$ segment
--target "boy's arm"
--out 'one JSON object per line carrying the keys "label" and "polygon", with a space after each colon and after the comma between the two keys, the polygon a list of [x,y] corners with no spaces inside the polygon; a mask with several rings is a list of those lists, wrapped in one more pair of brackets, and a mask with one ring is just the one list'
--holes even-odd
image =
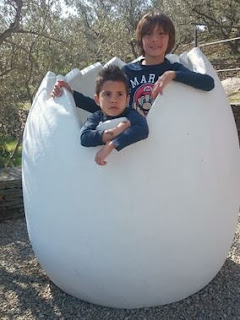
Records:
{"label": "boy's arm", "polygon": [[117,150],[119,151],[125,147],[136,142],[147,138],[149,133],[148,125],[145,117],[141,116],[137,111],[133,109],[129,109],[129,111],[127,117],[131,124],[132,125],[114,139],[113,138],[112,142]]}
{"label": "boy's arm", "polygon": [[193,87],[199,89],[206,91],[210,91],[214,88],[215,84],[214,83],[214,79],[210,76],[206,74],[202,74],[197,72],[192,71],[188,69],[181,64],[177,63],[174,63],[173,66],[176,73],[176,76],[174,80],[188,85]]}
{"label": "boy's arm", "polygon": [[164,88],[167,84],[173,80],[177,81],[201,90],[208,91],[212,90],[214,87],[214,79],[210,76],[206,74],[202,74],[197,72],[192,71],[183,66],[183,65],[179,63],[175,63],[171,65],[173,69],[165,71],[158,79],[154,85],[152,92],[152,96],[154,100],[156,98],[158,94],[162,94]]}
{"label": "boy's arm", "polygon": [[131,124],[129,120],[125,121],[121,121],[116,127],[109,129],[105,130],[102,136],[102,139],[104,143],[106,143],[114,139],[128,128],[132,125]]}
{"label": "boy's arm", "polygon": [[100,165],[106,165],[107,163],[105,159],[107,158],[107,157],[115,148],[114,144],[110,141],[104,145],[96,154],[95,159],[96,163]]}
{"label": "boy's arm", "polygon": [[93,113],[99,110],[99,106],[95,103],[94,99],[91,98],[86,96],[79,92],[75,91],[73,91],[73,96],[75,103],[77,107],[86,111]]}
{"label": "boy's arm", "polygon": [[100,113],[96,112],[93,114],[88,118],[81,131],[81,137],[80,135],[81,144],[82,146],[89,147],[101,145],[105,144],[104,143],[102,139],[102,136],[104,132],[103,130],[96,129],[100,121]]}

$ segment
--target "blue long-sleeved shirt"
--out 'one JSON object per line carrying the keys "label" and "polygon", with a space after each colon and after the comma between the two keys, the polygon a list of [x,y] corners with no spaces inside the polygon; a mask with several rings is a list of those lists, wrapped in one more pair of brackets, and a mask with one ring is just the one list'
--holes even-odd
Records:
{"label": "blue long-sleeved shirt", "polygon": [[87,120],[85,124],[82,129],[81,136],[81,143],[83,146],[90,147],[94,146],[103,145],[102,136],[104,131],[97,128],[100,122],[104,122],[104,121],[113,119],[114,118],[125,117],[131,122],[131,126],[122,133],[112,140],[113,143],[117,150],[119,151],[125,147],[136,142],[144,139],[148,137],[149,131],[146,119],[142,116],[134,109],[126,108],[123,113],[116,117],[111,117],[104,115],[101,110],[94,112]]}
{"label": "blue long-sleeved shirt", "polygon": [[[142,114],[147,115],[148,112],[153,102],[151,94],[154,84],[165,71],[171,70],[176,72],[176,77],[174,81],[180,82],[200,90],[209,91],[214,88],[214,79],[209,75],[191,71],[179,63],[171,63],[169,60],[165,59],[163,63],[155,65],[143,65],[142,60],[132,63],[127,64],[122,68],[129,80],[130,96],[129,107],[137,110]],[[80,93],[75,91],[73,95],[77,107],[78,107],[91,112],[96,112],[98,108],[93,99],[87,97]]]}

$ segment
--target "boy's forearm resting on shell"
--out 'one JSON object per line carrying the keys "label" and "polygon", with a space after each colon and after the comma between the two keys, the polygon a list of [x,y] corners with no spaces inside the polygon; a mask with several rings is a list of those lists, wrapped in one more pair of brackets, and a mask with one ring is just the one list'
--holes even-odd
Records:
{"label": "boy's forearm resting on shell", "polygon": [[197,89],[200,89],[205,91],[209,91],[213,89],[214,87],[214,79],[210,76],[209,75],[191,71],[182,66],[178,68],[180,69],[179,70],[175,71],[170,70],[163,73],[158,79],[153,88],[152,95],[153,99],[155,99],[156,98],[158,94],[162,94],[164,88],[167,84],[173,80],[177,81],[175,82],[180,82],[193,87]]}
{"label": "boy's forearm resting on shell", "polygon": [[211,76],[207,74],[203,74],[198,72],[192,71],[180,64],[177,64],[175,81],[180,82],[198,89],[205,91],[210,91],[214,88],[215,84],[214,85],[214,80]]}
{"label": "boy's forearm resting on shell", "polygon": [[[116,133],[120,133],[115,136],[108,133],[108,134],[102,130],[96,129],[99,122],[99,120],[96,115],[90,116],[83,128],[81,135],[81,144],[86,147],[91,147],[104,144],[109,141],[112,141],[118,151],[129,145],[144,139],[148,138],[149,131],[147,123],[146,118],[142,117],[136,110],[130,109],[128,111],[128,116],[129,122],[126,124],[120,123],[118,128],[116,129]],[[105,137],[109,135],[109,139]]]}
{"label": "boy's forearm resting on shell", "polygon": [[105,142],[111,141],[123,132],[128,128],[132,125],[131,124],[130,121],[122,121],[114,128],[109,129],[105,130],[102,136],[103,143],[107,143]]}
{"label": "boy's forearm resting on shell", "polygon": [[114,139],[112,141],[116,147],[116,151],[117,149],[119,151],[127,146],[147,138],[149,133],[149,130],[146,118],[140,115],[136,110],[130,109],[129,111],[128,118],[131,123],[131,126],[124,131]]}

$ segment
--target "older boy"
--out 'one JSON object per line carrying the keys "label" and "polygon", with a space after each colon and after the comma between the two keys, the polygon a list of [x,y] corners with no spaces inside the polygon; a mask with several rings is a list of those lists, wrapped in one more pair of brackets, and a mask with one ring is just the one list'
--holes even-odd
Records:
{"label": "older boy", "polygon": [[[142,115],[147,116],[155,98],[158,94],[162,94],[164,88],[169,82],[174,80],[204,91],[211,91],[214,87],[214,81],[212,77],[206,74],[191,71],[179,63],[172,63],[164,56],[173,49],[175,42],[175,29],[171,20],[165,15],[161,13],[149,12],[142,17],[138,24],[136,31],[136,37],[138,45],[143,56],[141,60],[128,64],[123,67],[123,71],[127,76],[129,82],[130,94],[129,107],[135,109]],[[97,107],[94,101],[90,98],[85,96],[79,92],[74,91],[73,96],[77,107],[92,112],[96,111]],[[57,82],[52,93],[55,96],[61,95],[61,89]]]}

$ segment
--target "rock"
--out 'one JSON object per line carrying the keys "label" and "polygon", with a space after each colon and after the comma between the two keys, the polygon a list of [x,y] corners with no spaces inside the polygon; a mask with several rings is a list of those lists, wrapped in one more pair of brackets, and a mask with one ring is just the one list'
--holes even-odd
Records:
{"label": "rock", "polygon": [[229,96],[236,92],[240,91],[240,78],[236,77],[232,77],[234,78],[228,78],[224,80],[221,82],[227,95],[228,96]]}

